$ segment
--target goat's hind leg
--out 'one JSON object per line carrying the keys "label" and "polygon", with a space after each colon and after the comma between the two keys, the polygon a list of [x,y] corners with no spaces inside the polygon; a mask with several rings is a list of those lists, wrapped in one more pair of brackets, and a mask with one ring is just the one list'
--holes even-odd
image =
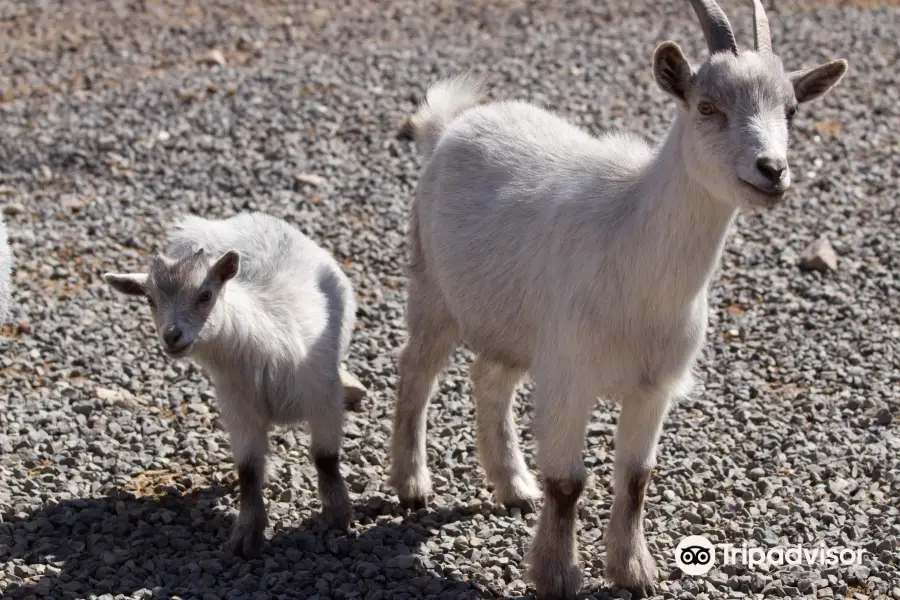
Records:
{"label": "goat's hind leg", "polygon": [[230,427],[232,450],[238,471],[240,504],[239,514],[230,539],[226,546],[233,554],[246,558],[253,558],[260,555],[264,541],[264,533],[267,522],[267,517],[262,492],[265,473],[266,455],[268,444],[267,425],[260,423],[249,424],[245,422],[236,427]]}
{"label": "goat's hind leg", "polygon": [[411,508],[424,508],[432,489],[426,454],[427,405],[433,390],[436,378],[459,341],[458,327],[436,287],[428,284],[423,273],[414,273],[411,282],[407,308],[407,322],[409,339],[401,351],[399,363],[399,384],[394,416],[392,439],[392,468],[389,483],[395,490],[402,505]]}
{"label": "goat's hind leg", "polygon": [[657,570],[654,560],[647,547],[642,524],[644,499],[652,468],[655,464],[656,449],[663,421],[670,402],[669,394],[654,390],[628,396],[623,399],[616,434],[614,473],[615,480],[614,484],[615,494],[605,541],[607,553],[606,570],[607,578],[616,584],[639,594],[652,592],[657,580]]}
{"label": "goat's hind leg", "polygon": [[323,507],[323,518],[328,525],[337,529],[348,529],[352,516],[352,508],[345,480],[340,472],[340,452],[343,436],[344,410],[344,391],[336,371],[328,389],[324,392],[327,396],[327,401],[312,411],[309,417],[311,440],[310,453],[317,472],[318,494]]}
{"label": "goat's hind leg", "polygon": [[532,512],[539,492],[535,479],[526,466],[520,447],[513,417],[512,406],[516,386],[523,374],[522,370],[479,356],[473,363],[470,370],[473,383],[473,394],[476,405],[476,425],[479,456],[488,478],[493,485],[496,500],[508,508],[515,507]]}

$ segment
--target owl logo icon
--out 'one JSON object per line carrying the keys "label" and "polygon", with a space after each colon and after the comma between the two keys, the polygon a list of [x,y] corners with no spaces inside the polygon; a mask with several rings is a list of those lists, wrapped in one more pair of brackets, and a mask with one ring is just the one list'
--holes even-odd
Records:
{"label": "owl logo icon", "polygon": [[715,563],[715,547],[708,539],[702,536],[689,536],[681,540],[675,550],[675,557],[677,566],[687,575],[696,576],[703,575],[712,569]]}

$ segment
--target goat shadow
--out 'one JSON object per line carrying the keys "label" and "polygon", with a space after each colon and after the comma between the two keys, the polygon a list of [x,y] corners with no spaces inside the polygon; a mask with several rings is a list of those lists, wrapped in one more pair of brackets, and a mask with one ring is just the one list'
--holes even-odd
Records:
{"label": "goat shadow", "polygon": [[435,564],[426,556],[413,556],[433,531],[474,514],[466,506],[392,516],[390,508],[357,505],[354,519],[370,525],[364,531],[347,533],[328,530],[317,517],[306,519],[295,528],[276,531],[266,544],[261,558],[245,561],[221,549],[229,535],[235,516],[220,509],[217,499],[232,490],[208,486],[183,495],[173,493],[158,497],[136,497],[130,493],[117,493],[108,497],[68,500],[0,524],[0,563],[18,559],[6,574],[6,590],[0,590],[3,600],[24,600],[41,596],[62,600],[122,594],[130,597],[141,590],[140,598],[257,598],[261,592],[266,598],[438,598],[473,599],[502,597],[479,582],[441,574],[453,566]]}

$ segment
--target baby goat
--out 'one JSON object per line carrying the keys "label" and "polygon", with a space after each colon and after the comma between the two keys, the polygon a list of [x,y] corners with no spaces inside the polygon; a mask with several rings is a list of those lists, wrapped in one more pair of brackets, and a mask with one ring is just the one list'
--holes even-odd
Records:
{"label": "baby goat", "polygon": [[294,227],[279,219],[259,213],[246,213],[222,221],[187,216],[170,231],[168,256],[155,255],[148,274],[105,274],[103,279],[119,292],[148,298],[162,347],[170,358],[192,357],[209,371],[214,384],[223,422],[229,432],[239,477],[240,512],[229,546],[238,556],[253,557],[260,553],[267,520],[262,491],[270,425],[309,421],[311,433],[311,454],[318,473],[318,489],[327,519],[339,528],[347,527],[352,513],[347,489],[338,467],[342,436],[344,397],[338,366],[346,354],[355,320],[356,305],[350,282],[332,257]]}
{"label": "baby goat", "polygon": [[481,103],[481,84],[465,76],[433,85],[412,123],[425,164],[411,211],[408,341],[402,351],[393,438],[391,483],[403,503],[423,506],[431,489],[426,460],[426,408],[437,374],[461,340],[478,354],[471,368],[480,460],[498,501],[509,506],[530,505],[540,493],[520,451],[511,410],[514,389],[526,370],[535,378],[534,425],[538,465],[544,479],[544,505],[530,553],[530,572],[540,599],[574,598],[582,580],[575,553],[575,507],[587,479],[582,455],[589,416],[598,396],[621,403],[616,442],[614,498],[606,539],[608,579],[639,592],[652,590],[658,574],[643,535],[642,508],[662,423],[672,400],[690,390],[692,365],[703,340],[707,322],[707,290],[736,209],[777,206],[791,183],[787,157],[789,130],[797,105],[821,96],[840,80],[848,66],[842,59],[808,70],[787,73],[771,48],[767,19],[758,0],[754,2],[755,51],[738,51],[727,17],[713,0],[692,0],[711,55],[695,70],[674,42],[664,42],[654,52],[653,71],[657,84],[675,100],[678,110],[664,143],[655,148],[627,132],[593,137],[549,112],[523,102]]}

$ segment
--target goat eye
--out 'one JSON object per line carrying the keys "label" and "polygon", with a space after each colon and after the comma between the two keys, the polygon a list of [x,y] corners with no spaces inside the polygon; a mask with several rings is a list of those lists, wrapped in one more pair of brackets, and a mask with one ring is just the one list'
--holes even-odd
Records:
{"label": "goat eye", "polygon": [[148,295],[146,298],[149,306],[150,306],[151,309],[155,309],[156,307],[155,301],[150,297]]}
{"label": "goat eye", "polygon": [[797,111],[797,107],[795,106],[791,106],[786,109],[786,116],[788,120],[789,120],[793,119]]}
{"label": "goat eye", "polygon": [[208,290],[200,293],[198,297],[198,302],[203,303],[209,302],[211,298],[211,294]]}
{"label": "goat eye", "polygon": [[706,102],[702,102],[698,104],[698,110],[702,115],[707,116],[711,115],[718,112],[716,108],[712,103]]}

